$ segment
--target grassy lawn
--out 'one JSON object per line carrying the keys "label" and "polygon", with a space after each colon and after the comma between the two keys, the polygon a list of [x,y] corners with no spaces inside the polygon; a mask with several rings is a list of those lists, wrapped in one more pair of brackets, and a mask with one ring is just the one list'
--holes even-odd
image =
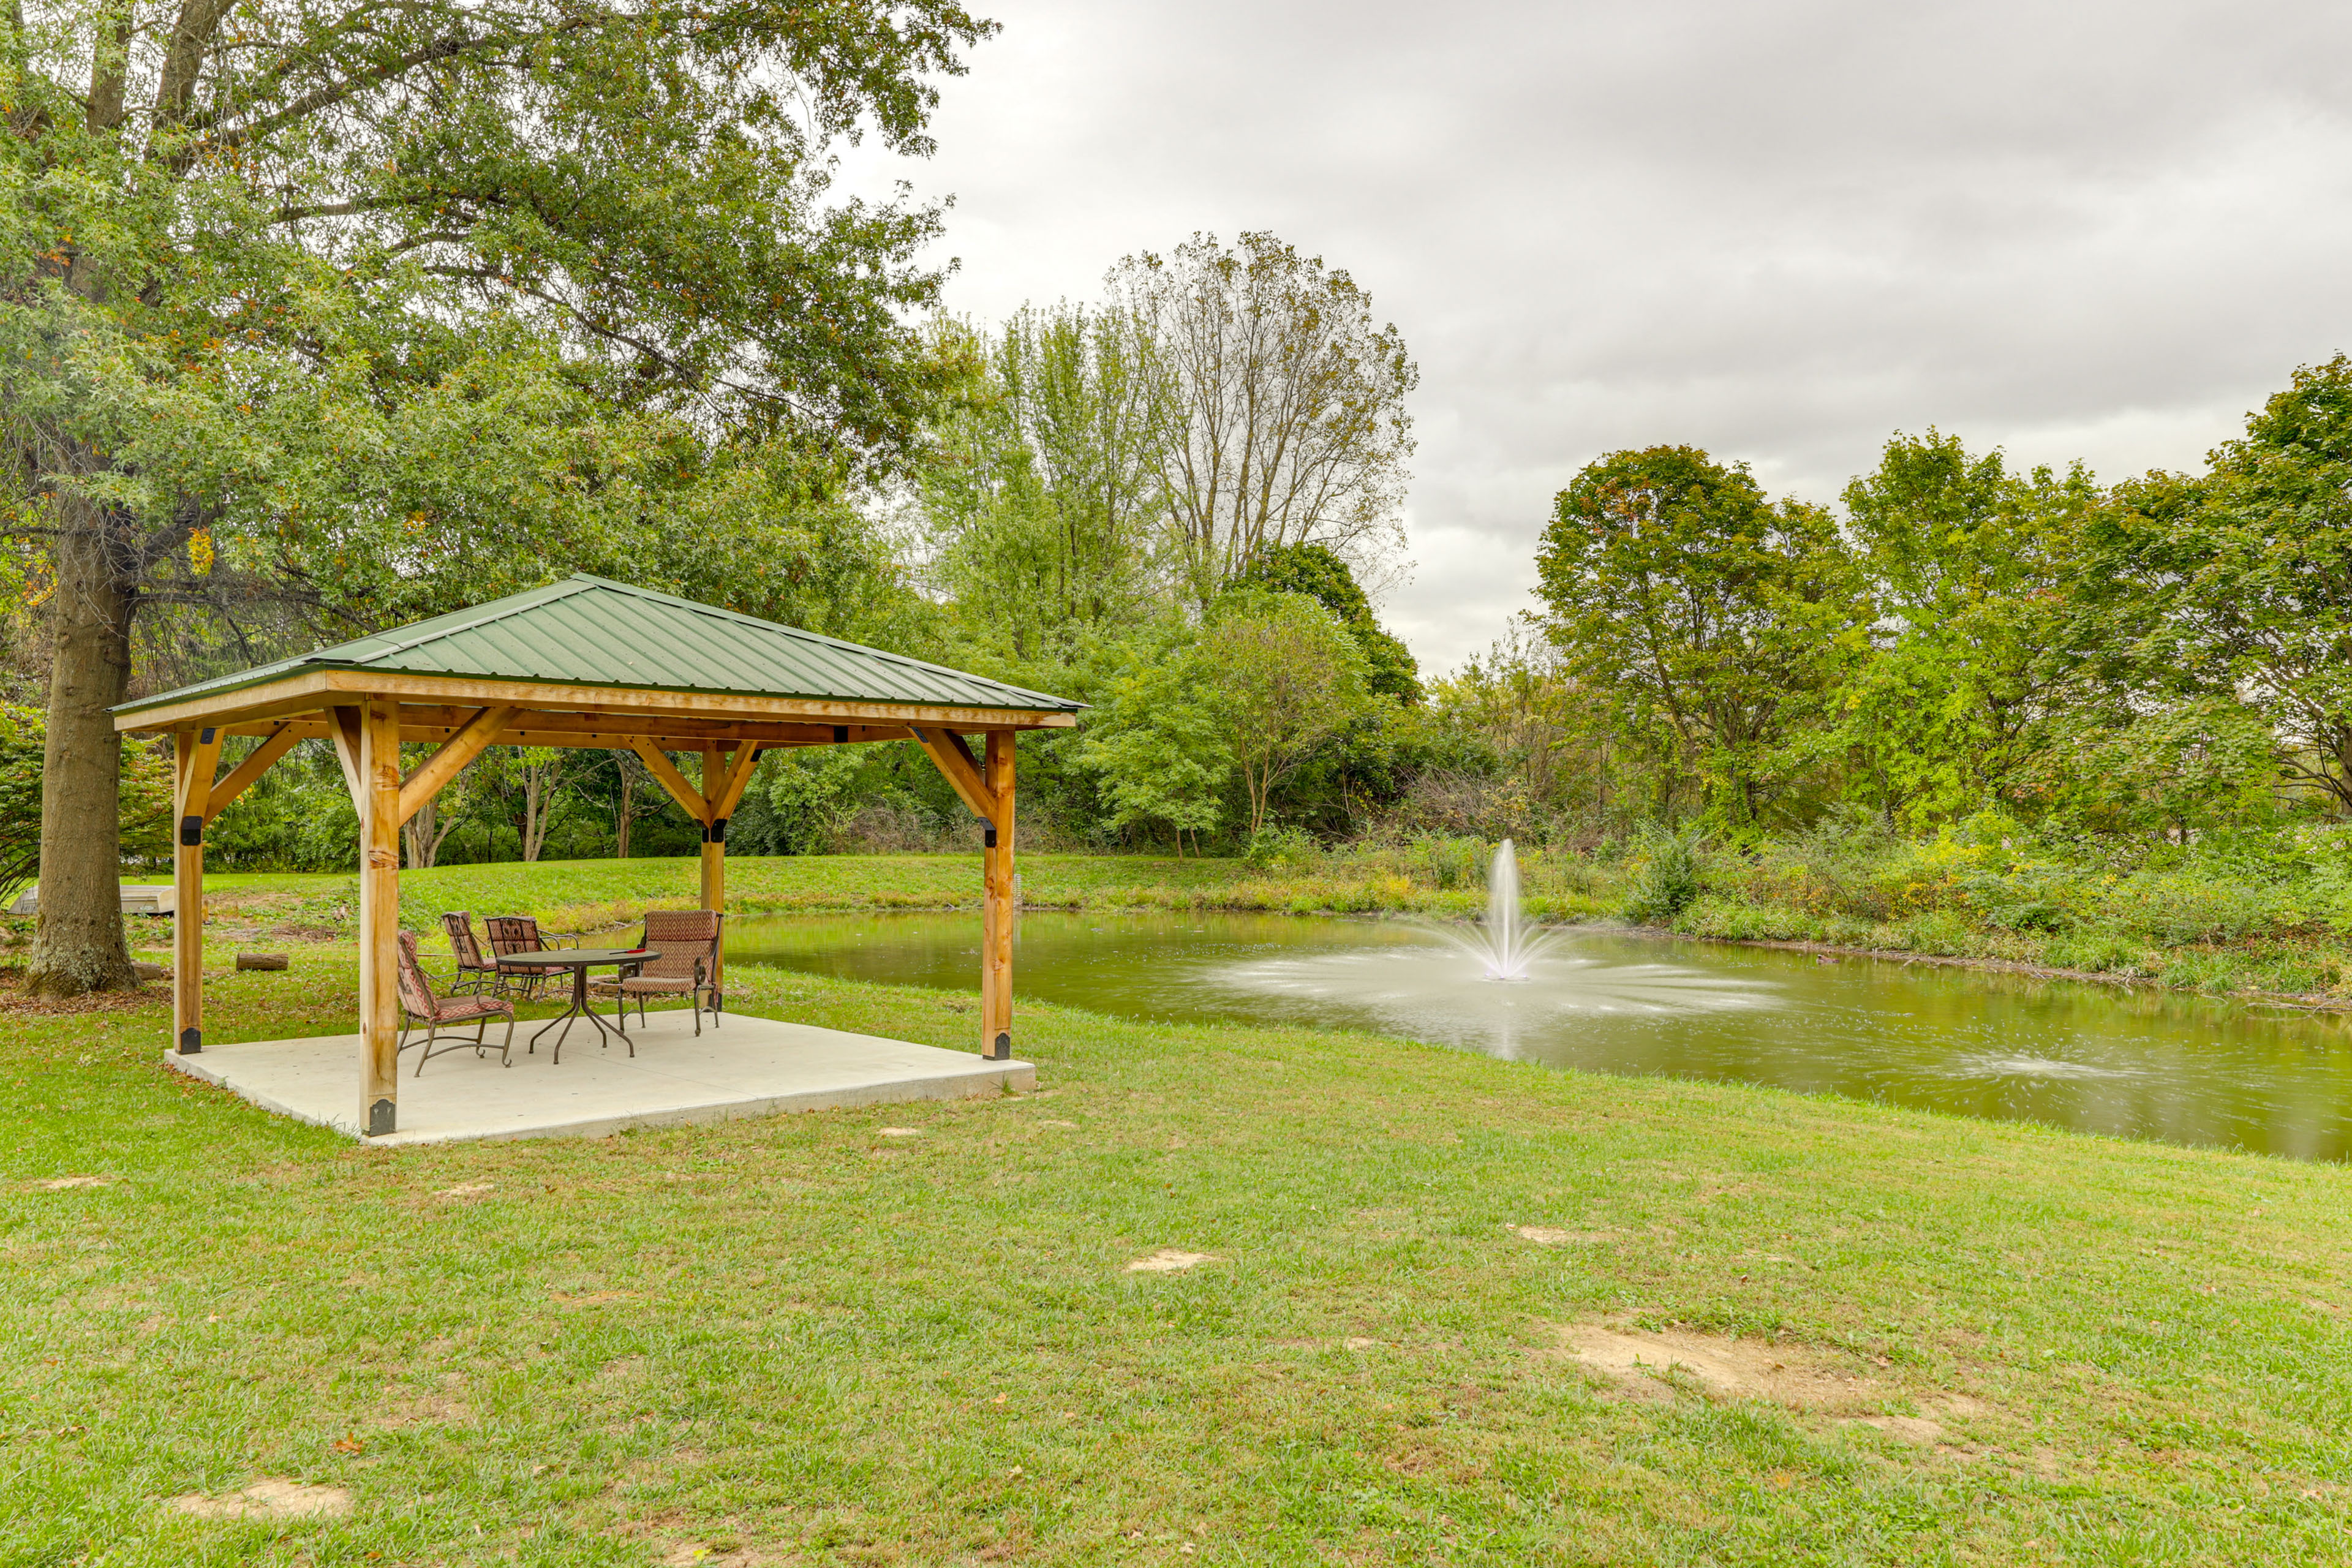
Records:
{"label": "grassy lawn", "polygon": [[[2109,1142],[1745,1089],[1565,1074],[1359,1035],[1135,1024],[1026,1006],[1018,1036],[1045,1090],[1034,1097],[815,1114],[614,1138],[375,1151],[269,1116],[161,1066],[167,1009],[156,999],[69,1012],[0,1011],[2,1562],[12,1563],[2292,1563],[2347,1561],[2352,1489],[2351,1172],[2229,1153]],[[737,1008],[969,1049],[972,999],[741,969],[730,989]],[[291,973],[236,974],[213,952],[214,1040],[352,1029],[352,948],[296,942]],[[346,1489],[346,1516],[207,1521],[167,1505],[271,1479]],[[1162,1247],[1206,1256],[1170,1273],[1128,1268]]]}

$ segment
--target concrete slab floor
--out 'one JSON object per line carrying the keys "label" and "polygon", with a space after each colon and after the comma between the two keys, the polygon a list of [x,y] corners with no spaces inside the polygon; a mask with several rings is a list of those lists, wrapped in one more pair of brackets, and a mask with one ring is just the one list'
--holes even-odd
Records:
{"label": "concrete slab floor", "polygon": [[[617,1043],[600,1049],[596,1037],[575,1026],[558,1065],[546,1040],[529,1055],[525,1044],[538,1022],[517,1024],[511,1068],[501,1068],[496,1046],[503,1026],[492,1021],[489,1049],[478,1058],[470,1047],[434,1056],[418,1076],[416,1049],[401,1054],[396,1133],[366,1141],[373,1146],[502,1138],[607,1135],[629,1128],[710,1121],[786,1111],[957,1098],[1034,1089],[1034,1066],[888,1039],[729,1013],[717,1028],[706,1018],[698,1039],[683,1008],[630,1023],[634,1058]],[[360,1137],[359,1035],[211,1045],[194,1057],[166,1053],[172,1067],[280,1113]]]}

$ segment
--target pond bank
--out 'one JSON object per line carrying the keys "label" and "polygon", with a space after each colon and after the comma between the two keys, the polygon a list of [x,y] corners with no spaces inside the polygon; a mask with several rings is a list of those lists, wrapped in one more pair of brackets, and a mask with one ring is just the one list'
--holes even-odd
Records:
{"label": "pond bank", "polygon": [[[1724,875],[1671,921],[1673,934],[1734,942],[1820,943],[1819,950],[2024,972],[2110,983],[2124,982],[2328,1009],[2352,1005],[2352,952],[2305,911],[2231,940],[2156,940],[2121,896],[2075,910],[2066,931],[2011,929],[1966,900],[1955,885],[1903,894],[1922,906],[1896,919],[1874,920],[1837,912],[1858,899],[1765,867]],[[1484,907],[1475,858],[1395,852],[1325,855],[1309,866],[1255,868],[1243,861],[1139,856],[1026,855],[1020,862],[1026,907],[1113,912],[1197,910],[1352,915],[1409,913],[1470,919]],[[554,930],[604,931],[635,919],[648,907],[691,907],[697,863],[674,858],[446,867],[403,873],[403,921],[430,932],[441,910],[530,913]],[[730,912],[744,914],[977,908],[978,858],[956,856],[730,858]],[[207,904],[213,918],[256,932],[324,939],[348,935],[357,902],[351,876],[245,874],[210,878]],[[1545,922],[1597,924],[1616,920],[1634,870],[1561,854],[1530,852],[1521,858],[1529,915]],[[169,920],[140,918],[147,947],[168,944]]]}
{"label": "pond bank", "polygon": [[2284,993],[2248,989],[2216,992],[2201,987],[2174,984],[2146,975],[2127,975],[2107,971],[2064,968],[2017,960],[1924,953],[1915,951],[1850,946],[1829,942],[1698,935],[1659,927],[1626,927],[1628,931],[1650,936],[1729,946],[1811,953],[1825,956],[2020,974],[2035,978],[2082,982],[2119,987],[2179,991],[2218,996],[2250,1005],[2274,1005],[2315,1012],[2352,1012],[2352,995],[2340,993]]}

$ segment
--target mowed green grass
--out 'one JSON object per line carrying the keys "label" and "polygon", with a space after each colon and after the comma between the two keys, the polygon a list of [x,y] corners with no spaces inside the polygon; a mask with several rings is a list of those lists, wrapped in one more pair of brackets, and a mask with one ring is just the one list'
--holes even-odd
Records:
{"label": "mowed green grass", "polygon": [[[1360,1035],[1144,1025],[1024,1005],[1016,1041],[1039,1068],[1038,1096],[819,1113],[611,1138],[374,1151],[268,1115],[163,1068],[162,999],[108,1012],[0,1015],[0,1561],[11,1563],[2101,1563],[2343,1562],[2348,1552],[2352,1174],[2337,1167],[2090,1139],[1738,1088],[1564,1074]],[[1716,1395],[1683,1374],[1622,1384],[1564,1352],[1560,1326],[1600,1321],[1700,1332],[1855,1379],[1834,1409]],[[736,1009],[970,1049],[973,999],[737,969]],[[213,951],[212,1040],[352,1029],[352,949],[296,943],[291,973],[237,974]],[[165,1505],[268,1478],[349,1488],[356,1508],[342,1519],[206,1521]],[[1933,1415],[1940,1445],[1840,1422],[1855,1415]],[[1182,1273],[1128,1271],[1163,1247],[1209,1255]],[[1572,1233],[1539,1246],[1511,1226]]]}

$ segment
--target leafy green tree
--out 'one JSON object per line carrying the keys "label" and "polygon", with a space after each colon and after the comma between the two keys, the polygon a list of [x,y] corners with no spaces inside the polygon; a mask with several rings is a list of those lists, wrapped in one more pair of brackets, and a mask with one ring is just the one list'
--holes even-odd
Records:
{"label": "leafy green tree", "polygon": [[832,199],[826,146],[863,130],[919,154],[936,78],[991,28],[949,0],[856,0],[814,7],[766,0],[715,8],[661,0],[418,0],[402,5],[40,0],[0,14],[0,446],[13,472],[10,517],[54,623],[42,862],[59,896],[45,901],[27,984],[55,993],[129,983],[113,891],[118,753],[105,710],[127,691],[135,620],[155,605],[218,606],[272,593],[373,622],[490,591],[661,527],[677,488],[781,447],[867,462],[899,448],[939,380],[904,314],[932,303],[939,278],[915,259],[939,225],[933,209]]}
{"label": "leafy green tree", "polygon": [[1188,833],[1198,847],[1201,835],[1215,832],[1223,822],[1223,799],[1233,775],[1232,718],[1208,675],[1192,632],[1184,629],[1155,640],[1148,657],[1138,657],[1110,680],[1081,735],[1079,765],[1099,777],[1103,821],[1117,831],[1148,831],[1156,825],[1170,830],[1180,852]]}
{"label": "leafy green tree", "polygon": [[1360,647],[1339,618],[1318,602],[1304,595],[1241,588],[1220,597],[1193,657],[1203,684],[1217,696],[1226,727],[1225,744],[1247,801],[1247,833],[1254,839],[1267,826],[1272,795],[1327,742],[1380,703],[1369,688],[1367,663]]}
{"label": "leafy green tree", "polygon": [[1812,759],[1827,694],[1866,646],[1867,613],[1850,556],[1826,512],[1798,501],[1771,504],[1743,466],[1726,468],[1695,447],[1664,447],[1611,454],[1586,467],[1559,496],[1538,553],[1539,592],[1550,609],[1547,626],[1573,678],[1610,698],[1626,726],[1669,739],[1680,765],[1704,781],[1713,816],[1738,830],[1757,826]]}
{"label": "leafy green tree", "polygon": [[1416,663],[1407,645],[1381,626],[1347,561],[1325,544],[1307,542],[1275,546],[1260,553],[1240,577],[1241,584],[1307,595],[1324,605],[1347,627],[1365,657],[1369,689],[1408,705],[1420,702],[1423,694]]}
{"label": "leafy green tree", "polygon": [[772,854],[821,854],[832,851],[836,837],[861,804],[860,776],[870,772],[872,759],[850,749],[819,748],[790,751],[762,760],[767,778],[757,782],[770,815]]}
{"label": "leafy green tree", "polygon": [[1147,338],[1129,313],[1065,305],[1047,310],[1024,309],[991,342],[950,322],[941,328],[943,347],[968,363],[965,388],[940,421],[921,471],[923,509],[939,580],[954,596],[969,635],[1027,658],[1040,658],[1091,628],[1126,624],[1148,610],[1154,592],[1154,547],[1162,509],[1157,463],[1169,432],[1166,386]]}
{"label": "leafy green tree", "polygon": [[2248,421],[2245,436],[2218,447],[2203,477],[2156,474],[2117,487],[2113,503],[2091,514],[2084,568],[2076,577],[2067,654],[2074,664],[2127,694],[2129,709],[2154,710],[2195,698],[2244,701],[2255,710],[2279,743],[2278,765],[2288,781],[2324,798],[2338,812],[2352,811],[2352,359],[2342,357],[2303,370]]}
{"label": "leafy green tree", "polygon": [[[38,709],[0,702],[0,908],[5,908],[37,873],[43,806],[44,713]],[[170,860],[173,840],[172,816],[173,763],[152,742],[122,742],[120,843],[124,858],[152,862]]]}
{"label": "leafy green tree", "polygon": [[2277,739],[2260,710],[2224,694],[2152,703],[2143,700],[2107,706],[2070,705],[2046,720],[2008,777],[2005,803],[2033,818],[2044,834],[2083,833],[2147,839],[2253,825],[2275,826],[2281,815]]}
{"label": "leafy green tree", "polygon": [[1645,759],[1617,740],[1607,698],[1581,686],[1567,672],[1561,651],[1533,616],[1523,616],[1483,655],[1475,656],[1433,686],[1428,699],[1429,763],[1418,774],[1408,810],[1420,823],[1453,833],[1527,837],[1537,812],[1605,830],[1618,826],[1649,804],[1637,773]]}
{"label": "leafy green tree", "polygon": [[1874,610],[1876,650],[1853,667],[1839,693],[1843,743],[1855,767],[1853,793],[1888,816],[1915,825],[1967,815],[2000,797],[2052,702],[2054,673],[2047,654],[2056,605],[2085,518],[2099,497],[2079,465],[2062,479],[2044,468],[2024,476],[2009,471],[1999,451],[1971,457],[1959,440],[1931,429],[1923,437],[1895,436],[1886,445],[1878,468],[1849,484],[1843,498]]}

